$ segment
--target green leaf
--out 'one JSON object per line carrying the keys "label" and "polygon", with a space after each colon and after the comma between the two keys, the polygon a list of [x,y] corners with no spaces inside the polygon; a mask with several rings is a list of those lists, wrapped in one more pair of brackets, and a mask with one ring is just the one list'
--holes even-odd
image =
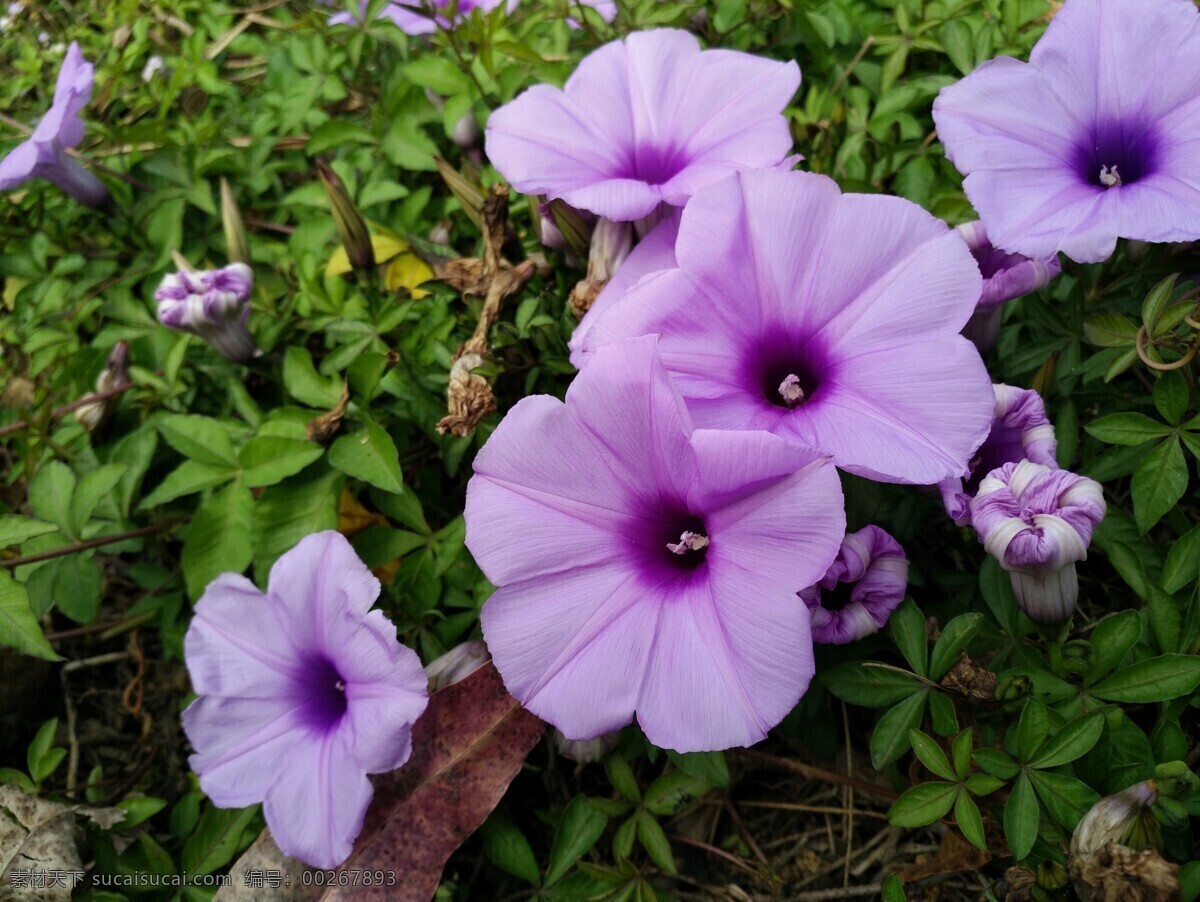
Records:
{"label": "green leaf", "polygon": [[197,510],[189,526],[182,551],[182,563],[189,597],[194,601],[198,600],[210,582],[223,572],[242,573],[252,560],[251,528],[252,510],[252,498],[248,488],[238,480],[212,495]]}
{"label": "green leaf", "polygon": [[1188,471],[1178,437],[1173,437],[1157,445],[1140,463],[1133,474],[1131,488],[1136,522],[1140,533],[1144,534],[1176,504],[1186,490],[1188,483]]}
{"label": "green leaf", "polygon": [[545,885],[550,886],[563,877],[579,859],[593,847],[604,831],[608,821],[606,816],[592,807],[585,796],[575,796],[567,806],[559,821],[550,855],[546,874]]}
{"label": "green leaf", "polygon": [[209,874],[226,866],[239,850],[243,835],[255,818],[259,809],[257,805],[242,809],[207,808],[201,817],[196,829],[184,845],[181,858],[182,872],[194,875]]}
{"label": "green leaf", "polygon": [[1088,675],[1088,681],[1093,682],[1117,666],[1139,639],[1143,629],[1141,617],[1137,611],[1130,610],[1106,617],[1097,624],[1090,638],[1092,653],[1092,666]]}
{"label": "green leaf", "polygon": [[940,680],[953,666],[958,659],[960,652],[974,637],[983,623],[983,615],[978,613],[966,613],[955,617],[947,623],[935,644],[931,656],[929,675],[931,679]]}
{"label": "green leaf", "polygon": [[957,735],[952,742],[951,749],[956,777],[959,781],[966,780],[970,770],[973,746],[973,730],[969,727]]}
{"label": "green leaf", "polygon": [[1105,371],[1103,381],[1107,384],[1128,370],[1140,360],[1136,348],[1129,348],[1112,359]]}
{"label": "green leaf", "polygon": [[934,732],[940,736],[948,737],[958,732],[959,728],[956,711],[953,703],[948,695],[939,691],[929,693],[929,710],[931,725]]}
{"label": "green leaf", "polygon": [[903,883],[895,873],[891,873],[884,879],[882,887],[881,896],[882,902],[907,902],[907,898],[903,887]]}
{"label": "green leaf", "polygon": [[138,826],[165,808],[167,804],[166,800],[150,797],[135,797],[119,801],[117,805],[127,813],[125,817],[118,826],[123,830]]}
{"label": "green leaf", "polygon": [[893,804],[887,813],[888,819],[893,825],[903,827],[917,827],[929,825],[937,821],[948,813],[954,805],[958,790],[956,784],[936,781],[918,784],[905,791]]}
{"label": "green leaf", "polygon": [[188,458],[215,465],[238,466],[227,427],[218,420],[197,415],[167,414],[159,418],[156,425],[165,440],[180,453]]}
{"label": "green leaf", "polygon": [[1091,319],[1083,324],[1084,338],[1093,345],[1103,348],[1132,348],[1135,343],[1138,329],[1128,318],[1114,313],[1105,313]]}
{"label": "green leaf", "polygon": [[1072,762],[1086,754],[1096,744],[1104,730],[1104,716],[1099,712],[1093,712],[1076,718],[1066,724],[1055,734],[1044,741],[1028,762],[1030,767],[1048,769]]}
{"label": "green leaf", "polygon": [[646,809],[657,815],[673,815],[709,793],[711,786],[682,770],[675,770],[663,775],[656,779],[644,793],[643,802]]}
{"label": "green leaf", "polygon": [[273,485],[297,473],[322,456],[325,449],[313,442],[274,436],[257,436],[245,444],[239,452],[238,457],[243,470],[243,481],[251,488]]}
{"label": "green leaf", "polygon": [[1068,831],[1074,830],[1079,821],[1100,798],[1099,794],[1079,780],[1072,777],[1045,771],[1029,771],[1029,775],[1043,806],[1053,819]]}
{"label": "green leaf", "polygon": [[1101,441],[1111,444],[1134,446],[1169,435],[1172,431],[1171,427],[1140,413],[1129,412],[1112,414],[1095,419],[1084,427],[1086,432]]}
{"label": "green leaf", "polygon": [[729,770],[723,751],[681,753],[671,750],[666,750],[669,759],[681,770],[709,786],[721,789],[729,788]]}
{"label": "green leaf", "polygon": [[311,157],[335,148],[351,144],[373,144],[377,142],[376,137],[359,124],[343,120],[328,119],[313,131],[306,147],[306,153]]}
{"label": "green leaf", "polygon": [[337,376],[321,376],[317,372],[307,349],[293,345],[288,348],[285,354],[283,368],[284,385],[289,393],[298,400],[311,407],[322,409],[332,408],[340,401],[343,388],[343,381]]}
{"label": "green leaf", "polygon": [[847,703],[869,707],[883,707],[892,705],[923,689],[923,685],[914,677],[895,669],[873,666],[859,662],[846,662],[832,668],[821,675],[821,679],[832,694]]}
{"label": "green leaf", "polygon": [[359,431],[336,440],[329,451],[329,463],[348,475],[366,482],[387,492],[399,494],[405,491],[396,446],[384,428],[368,420]]}
{"label": "green leaf", "polygon": [[638,840],[657,866],[667,873],[673,875],[677,873],[669,841],[659,824],[649,812],[642,810],[636,815]]}
{"label": "green leaf", "polygon": [[1021,769],[1009,754],[1001,749],[984,748],[975,751],[973,757],[977,764],[986,772],[1000,778],[1007,780],[1014,778]]}
{"label": "green leaf", "polygon": [[925,617],[909,597],[892,613],[890,625],[893,637],[906,660],[915,673],[921,676],[927,676],[927,637]]}
{"label": "green leaf", "polygon": [[278,557],[309,534],[336,527],[338,518],[337,504],[343,478],[339,472],[323,466],[314,465],[299,474],[267,488],[255,503],[253,513],[253,530],[255,577],[260,586],[265,584],[271,566]]}
{"label": "green leaf", "polygon": [[40,783],[45,777],[41,775],[43,768],[43,761],[49,754],[52,748],[58,725],[58,718],[52,718],[44,723],[39,729],[27,750],[27,769],[36,782]]}
{"label": "green leaf", "polygon": [[1190,386],[1181,371],[1169,371],[1161,374],[1153,389],[1153,398],[1156,409],[1168,424],[1175,425],[1181,421],[1187,410],[1190,400]]}
{"label": "green leaf", "polygon": [[623,756],[618,751],[608,755],[604,762],[606,772],[610,781],[615,789],[630,802],[636,804],[641,801],[641,793],[632,770]]}
{"label": "green leaf", "polygon": [[1010,637],[1018,638],[1033,629],[1033,625],[1023,613],[1017,604],[1012,588],[1010,575],[1000,567],[995,558],[987,555],[980,569],[979,580],[981,594],[997,622]]}
{"label": "green leaf", "polygon": [[967,840],[981,850],[987,850],[985,834],[981,815],[978,806],[971,798],[966,788],[960,788],[954,805],[955,819],[960,831]]}
{"label": "green leaf", "polygon": [[946,23],[939,32],[942,45],[954,66],[964,75],[969,74],[974,67],[973,38],[970,26],[962,19],[955,19]]}
{"label": "green leaf", "polygon": [[185,460],[182,464],[169,474],[154,490],[144,497],[139,506],[139,510],[160,505],[190,494],[196,493],[221,484],[237,476],[237,469],[225,463],[217,464],[206,463],[195,460]]}
{"label": "green leaf", "polygon": [[1200,577],[1200,524],[1191,529],[1172,545],[1168,551],[1160,582],[1165,591],[1173,594]]}
{"label": "green leaf", "polygon": [[1091,695],[1110,702],[1131,703],[1148,703],[1162,701],[1188,695],[1200,684],[1200,657],[1192,655],[1168,654],[1140,661],[1113,674],[1089,690]]}
{"label": "green leaf", "polygon": [[613,844],[614,857],[618,860],[627,859],[631,856],[636,835],[637,823],[637,818],[636,814],[623,822],[614,833]]}
{"label": "green leaf", "polygon": [[122,478],[127,468],[123,463],[114,463],[99,467],[81,478],[71,500],[71,517],[74,533],[78,535],[87,524],[96,508],[105,498],[110,495]]}
{"label": "green leaf", "polygon": [[29,486],[28,493],[28,501],[33,513],[41,519],[51,521],[67,532],[73,535],[71,517],[71,500],[76,487],[76,477],[67,465],[57,460],[51,460],[43,465],[37,472]]}
{"label": "green leaf", "polygon": [[1155,285],[1147,295],[1142,303],[1142,314],[1143,324],[1148,334],[1153,337],[1158,334],[1156,330],[1159,318],[1170,300],[1179,272],[1165,278]]}
{"label": "green leaf", "polygon": [[1149,619],[1159,650],[1164,653],[1172,653],[1180,650],[1183,633],[1182,618],[1178,604],[1173,596],[1155,585],[1151,585],[1149,595],[1147,600]]}
{"label": "green leaf", "polygon": [[1017,755],[1022,761],[1029,762],[1046,738],[1049,731],[1049,713],[1045,705],[1036,698],[1028,698],[1017,723]]}
{"label": "green leaf", "polygon": [[54,559],[41,566],[29,576],[26,587],[29,594],[31,607],[36,611],[46,612],[53,606],[78,623],[87,624],[93,622],[99,609],[103,586],[103,574],[99,567],[91,558],[81,554],[73,554]]}
{"label": "green leaf", "polygon": [[882,714],[870,738],[870,748],[873,765],[878,770],[896,760],[909,749],[909,731],[920,727],[925,708],[926,698],[930,690],[924,689],[897,703]]}
{"label": "green leaf", "polygon": [[53,523],[31,517],[15,515],[0,515],[0,548],[21,544],[31,538],[57,531],[59,527]]}
{"label": "green leaf", "polygon": [[1033,786],[1027,774],[1022,772],[1014,785],[1005,807],[1003,816],[1005,835],[1015,859],[1020,861],[1028,857],[1037,838],[1040,816],[1040,810]]}
{"label": "green leaf", "polygon": [[1005,785],[1005,781],[986,773],[975,773],[968,777],[965,782],[967,789],[976,796],[983,796],[991,794]]}
{"label": "green leaf", "polygon": [[61,660],[47,641],[30,606],[25,587],[16,581],[7,570],[0,570],[0,644],[14,649],[19,652],[52,661]]}
{"label": "green leaf", "polygon": [[450,96],[469,93],[472,89],[469,77],[463,69],[448,58],[427,54],[413,60],[404,66],[404,74],[413,83],[422,87],[429,88],[441,95]]}
{"label": "green leaf", "polygon": [[535,886],[540,882],[540,871],[530,844],[518,827],[500,813],[494,812],[485,823],[481,831],[485,853],[490,860],[503,870]]}
{"label": "green leaf", "polygon": [[910,744],[916,756],[930,772],[947,780],[956,782],[959,778],[941,747],[931,737],[917,729],[911,729],[909,733]]}

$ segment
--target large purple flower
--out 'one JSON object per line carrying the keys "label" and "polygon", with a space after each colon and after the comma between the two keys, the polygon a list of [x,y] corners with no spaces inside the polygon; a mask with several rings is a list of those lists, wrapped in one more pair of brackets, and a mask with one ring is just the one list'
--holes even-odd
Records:
{"label": "large purple flower", "polygon": [[1200,28],[1197,9],[1191,0],[1067,0],[1025,63],[1004,56],[984,64],[963,80],[943,90],[933,105],[934,120],[948,156],[966,177],[963,187],[997,247],[1036,259],[1046,259],[1060,250],[1078,262],[1100,261],[1112,254],[1118,237],[1164,242],[1200,239],[1200,181],[1196,148],[1200,139]]}
{"label": "large purple flower", "polygon": [[701,192],[685,207],[674,252],[680,268],[645,277],[602,314],[583,338],[579,361],[603,342],[635,335],[662,334],[661,353],[700,428],[765,430],[829,452],[839,467],[878,480],[926,484],[961,475],[990,427],[994,402],[991,381],[975,348],[958,333],[972,312],[980,293],[980,273],[964,243],[944,224],[907,200],[875,195],[842,195],[833,180],[809,173],[745,172]]}
{"label": "large purple flower", "polygon": [[11,151],[0,163],[0,191],[9,190],[34,177],[47,179],[80,202],[97,209],[106,207],[111,199],[108,189],[98,178],[86,170],[67,153],[67,149],[76,147],[83,139],[85,130],[79,115],[90,100],[94,81],[94,66],[85,60],[77,43],[71,42],[59,74],[51,107],[30,137]]}
{"label": "large purple flower", "polygon": [[508,689],[522,704],[573,739],[593,739],[637,720],[653,744],[682,751],[711,750],[756,743],[791,710],[807,687],[814,670],[808,612],[794,592],[822,577],[837,552],[846,525],[837,470],[819,453],[762,432],[693,430],[684,405],[662,366],[652,337],[605,346],[569,388],[566,404],[547,396],[527,397],[510,411],[477,457],[467,496],[467,544],[488,578],[499,587],[481,612],[485,639]]}
{"label": "large purple flower", "polygon": [[395,628],[382,612],[369,610],[381,587],[341,534],[329,531],[306,537],[273,565],[265,597],[247,578],[229,572],[212,581],[197,604],[185,640],[185,654],[194,689],[200,696],[183,713],[183,727],[196,751],[189,762],[206,794],[220,807],[241,807],[263,801],[265,818],[280,849],[316,868],[334,868],[348,857],[374,791],[366,775],[400,768],[411,753],[411,727],[427,705],[427,678],[415,653],[397,642]]}
{"label": "large purple flower", "polygon": [[939,487],[947,514],[960,526],[970,523],[970,504],[984,476],[1007,463],[1016,463],[1024,459],[1057,470],[1057,445],[1054,428],[1046,415],[1043,399],[1037,392],[1002,384],[994,384],[995,404],[993,423],[990,432],[971,460],[966,477],[943,480]]}
{"label": "large purple flower", "polygon": [[740,170],[773,166],[788,154],[792,141],[787,121],[781,112],[800,85],[800,72],[795,62],[782,63],[735,51],[701,50],[696,38],[687,32],[667,29],[636,33],[605,45],[584,59],[562,89],[538,84],[492,114],[487,127],[486,152],[496,167],[513,186],[524,193],[547,195],[609,219],[627,221],[643,218],[663,203],[680,206],[703,187]]}
{"label": "large purple flower", "polygon": [[[487,12],[507,3],[506,10],[510,12],[519,4],[518,0],[450,0],[404,0],[387,4],[379,13],[379,18],[387,18],[408,35],[432,34],[439,29],[451,29],[477,9]],[[339,12],[330,17],[329,24],[351,24],[362,21],[369,3],[364,0],[357,18],[347,11]],[[442,12],[450,7],[453,1],[456,11],[453,20]]]}
{"label": "large purple flower", "polygon": [[[798,593],[811,612],[813,640],[823,644],[846,644],[874,633],[885,626],[891,614],[903,601],[907,587],[908,561],[903,549],[889,533],[872,525],[847,535],[834,562],[820,582]],[[839,607],[836,592],[840,589],[849,595]]]}

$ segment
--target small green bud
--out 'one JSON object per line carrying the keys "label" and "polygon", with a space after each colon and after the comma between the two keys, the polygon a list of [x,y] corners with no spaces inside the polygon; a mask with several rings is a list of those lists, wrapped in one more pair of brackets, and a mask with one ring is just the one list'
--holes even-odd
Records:
{"label": "small green bud", "polygon": [[1160,795],[1175,799],[1187,800],[1200,786],[1200,780],[1188,767],[1183,761],[1173,761],[1157,765],[1155,769],[1155,780],[1158,785]]}
{"label": "small green bud", "polygon": [[1091,643],[1086,640],[1072,640],[1063,645],[1061,651],[1063,669],[1068,673],[1079,675],[1086,674],[1092,667],[1093,653]]}
{"label": "small green bud", "polygon": [[1029,695],[1031,687],[1030,679],[1022,674],[1000,680],[995,693],[995,697],[998,701],[1005,702],[1019,701]]}
{"label": "small green bud", "polygon": [[227,250],[227,259],[229,263],[250,263],[250,255],[245,228],[241,214],[232,192],[226,180],[223,177],[220,181],[220,205],[222,224]]}
{"label": "small green bud", "polygon": [[322,161],[318,160],[316,166],[330,203],[335,225],[351,265],[355,270],[368,271],[373,269],[376,262],[370,235],[365,222],[359,213],[343,182],[331,168]]}

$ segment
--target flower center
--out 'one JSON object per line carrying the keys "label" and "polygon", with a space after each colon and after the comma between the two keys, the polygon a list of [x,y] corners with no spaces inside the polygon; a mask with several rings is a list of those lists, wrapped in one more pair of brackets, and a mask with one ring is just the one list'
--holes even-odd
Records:
{"label": "flower center", "polygon": [[763,374],[762,392],[767,401],[776,406],[791,410],[801,407],[811,402],[814,394],[818,388],[818,380],[814,372],[802,363],[794,360],[786,360],[773,365],[768,365]]}
{"label": "flower center", "polygon": [[710,543],[708,537],[702,534],[684,530],[677,543],[667,543],[666,547],[675,555],[685,555],[691,552],[703,552]]}
{"label": "flower center", "polygon": [[1158,168],[1159,142],[1155,131],[1136,122],[1104,121],[1097,124],[1075,150],[1074,168],[1083,180],[1095,187],[1106,190],[1130,185],[1152,174]]}
{"label": "flower center", "polygon": [[799,376],[793,373],[789,373],[780,384],[778,391],[786,406],[793,407],[803,402],[806,396],[802,385]]}
{"label": "flower center", "polygon": [[327,730],[335,726],[347,711],[346,682],[333,663],[322,655],[308,663],[298,682],[297,691],[301,698],[301,714],[309,725],[318,729]]}
{"label": "flower center", "polygon": [[1106,166],[1102,166],[1099,176],[1099,180],[1102,186],[1108,187],[1121,186],[1122,182],[1117,166],[1115,164],[1110,168]]}

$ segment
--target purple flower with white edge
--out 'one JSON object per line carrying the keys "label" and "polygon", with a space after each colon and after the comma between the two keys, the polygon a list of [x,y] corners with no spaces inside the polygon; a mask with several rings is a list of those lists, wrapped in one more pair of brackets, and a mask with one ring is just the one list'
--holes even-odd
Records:
{"label": "purple flower with white edge", "polygon": [[1058,470],[1055,430],[1045,412],[1044,402],[1038,392],[1002,384],[994,384],[995,408],[991,431],[970,462],[966,478],[953,478],[941,481],[939,487],[947,514],[961,527],[971,522],[970,503],[983,477],[1001,466],[1025,459]]}
{"label": "purple flower with white edge", "polygon": [[807,172],[746,171],[698,193],[683,211],[674,253],[679,267],[642,279],[595,320],[572,359],[580,362],[608,340],[659,333],[661,353],[699,428],[764,430],[830,453],[840,468],[880,481],[929,484],[961,475],[991,426],[994,400],[989,377],[976,349],[959,332],[975,308],[981,285],[979,270],[964,243],[951,229],[913,203],[892,196],[841,194],[834,180]]}
{"label": "purple flower with white edge", "polygon": [[205,271],[180,271],[167,276],[155,292],[159,322],[168,328],[198,335],[224,356],[235,362],[247,362],[259,353],[246,325],[249,313],[249,301],[253,286],[253,272],[245,263],[234,263],[220,269]]}
{"label": "purple flower with white edge", "polygon": [[783,110],[800,84],[800,71],[794,62],[782,63],[735,51],[701,49],[696,37],[684,31],[664,29],[632,34],[603,46],[583,59],[562,89],[537,84],[492,114],[486,130],[486,152],[497,169],[519,191],[556,198],[614,221],[634,221],[650,214],[663,203],[681,207],[698,190],[739,170],[769,167],[782,161],[793,143]]}
{"label": "purple flower with white edge", "polygon": [[[413,36],[431,34],[439,29],[448,30],[456,26],[476,9],[489,12],[504,4],[508,12],[513,12],[520,0],[407,0],[387,4],[380,12],[378,18],[386,18],[407,34]],[[329,20],[329,24],[359,24],[365,15],[368,3],[364,0],[357,17],[346,11],[334,14]],[[443,13],[453,5],[456,11],[453,20]]]}
{"label": "purple flower with white edge", "polygon": [[511,409],[476,458],[466,504],[467,545],[496,590],[482,609],[484,637],[508,689],[523,705],[573,740],[595,739],[636,719],[652,743],[682,752],[720,749],[756,743],[791,710],[806,690],[814,671],[808,611],[795,599],[796,586],[814,583],[827,571],[845,534],[844,504],[836,469],[817,452],[762,432],[696,430],[656,351],[657,339],[650,337],[603,347],[569,388],[565,403],[548,396],[528,396]]}
{"label": "purple flower with white edge", "polygon": [[971,522],[985,548],[1010,574],[1014,593],[1021,608],[1035,623],[1054,624],[1067,620],[1075,609],[1078,593],[1075,562],[1084,560],[1092,532],[1107,512],[1100,484],[1088,478],[1027,460],[993,469],[983,480],[971,504]]}
{"label": "purple flower with white edge", "polygon": [[983,280],[983,288],[976,310],[962,332],[985,354],[995,345],[999,332],[1002,305],[1006,302],[1043,288],[1061,272],[1061,264],[1056,254],[1044,260],[1034,260],[1019,254],[1009,253],[992,246],[981,222],[976,221],[959,225],[956,230],[967,244],[980,269]]}
{"label": "purple flower with white edge", "polygon": [[940,91],[932,113],[947,156],[965,176],[964,188],[996,247],[1040,261],[1061,250],[1078,263],[1108,259],[1119,237],[1155,242],[1191,241],[1200,238],[1200,184],[1196,177],[1196,142],[1200,140],[1200,16],[1192,0],[1066,0],[1025,63],[1005,56],[984,63],[959,82]]}
{"label": "purple flower with white edge", "polygon": [[[836,559],[820,582],[798,593],[811,612],[813,641],[824,644],[845,644],[871,635],[885,626],[891,614],[903,601],[907,585],[908,563],[904,550],[892,536],[873,525],[846,535]],[[848,586],[849,598],[839,608],[831,594]]]}
{"label": "purple flower with white edge", "polygon": [[395,628],[380,610],[369,611],[381,586],[342,535],[328,530],[306,537],[273,564],[266,595],[240,574],[224,573],[211,582],[198,602],[184,641],[186,663],[198,698],[183,713],[183,727],[196,752],[189,760],[203,790],[218,807],[241,807],[260,802],[273,836],[281,850],[315,868],[335,868],[349,856],[374,790],[366,774],[390,772],[406,762],[411,752],[411,727],[427,706],[427,679],[417,655],[397,641]]}
{"label": "purple flower with white edge", "polygon": [[112,199],[107,188],[96,176],[86,170],[67,153],[68,149],[76,147],[84,138],[85,128],[79,116],[90,100],[94,81],[94,66],[85,60],[77,43],[71,42],[59,74],[51,107],[29,138],[11,151],[0,163],[0,191],[10,190],[32,178],[44,178],[83,204],[98,209],[106,207]]}

